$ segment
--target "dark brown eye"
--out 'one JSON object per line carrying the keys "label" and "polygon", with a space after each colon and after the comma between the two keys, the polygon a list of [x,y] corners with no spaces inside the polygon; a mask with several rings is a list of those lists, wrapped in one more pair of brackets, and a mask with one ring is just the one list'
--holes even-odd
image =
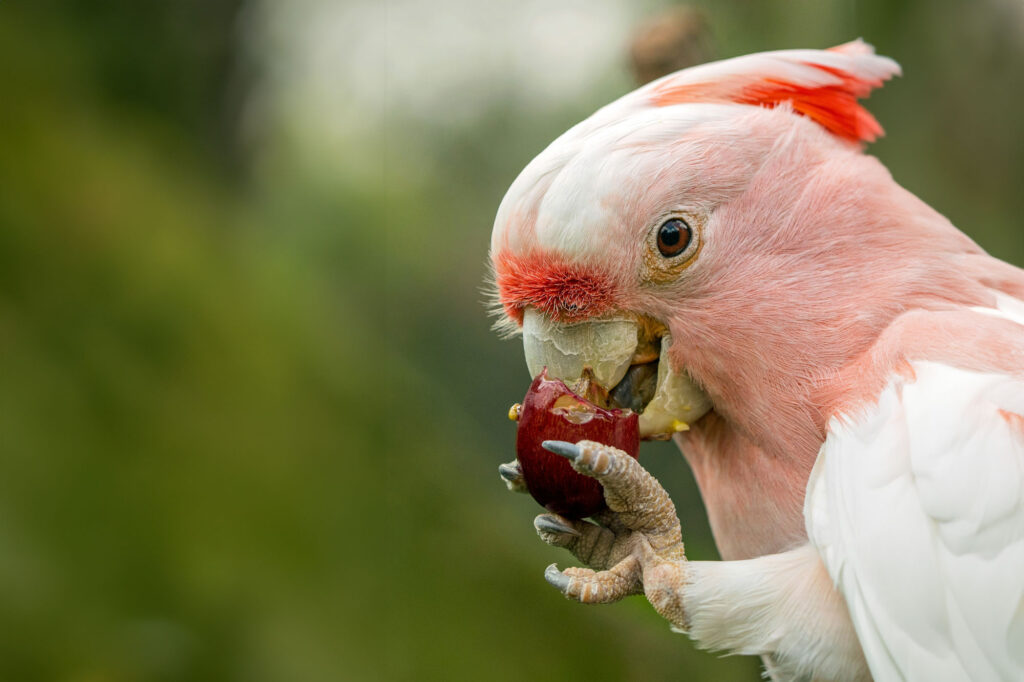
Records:
{"label": "dark brown eye", "polygon": [[659,229],[657,237],[657,246],[662,256],[669,258],[676,256],[685,251],[692,238],[692,231],[688,224],[681,219],[673,218],[663,223]]}

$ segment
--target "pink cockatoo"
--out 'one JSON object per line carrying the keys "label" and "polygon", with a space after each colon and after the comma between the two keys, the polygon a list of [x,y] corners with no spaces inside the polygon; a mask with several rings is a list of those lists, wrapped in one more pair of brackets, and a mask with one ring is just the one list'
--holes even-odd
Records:
{"label": "pink cockatoo", "polygon": [[[761,656],[776,680],[1024,680],[1024,271],[991,257],[934,210],[900,186],[862,146],[882,133],[879,123],[856,101],[900,71],[897,64],[858,40],[832,49],[767,52],[703,65],[666,76],[604,107],[554,141],[514,180],[497,213],[490,253],[503,327],[522,334],[530,373],[595,383],[609,392],[609,403],[639,410],[644,438],[674,438],[695,474],[723,561],[687,562],[675,509],[662,487],[634,460],[608,444],[554,441],[545,446],[603,484],[609,509],[592,522],[543,513],[534,524],[543,541],[569,549],[587,568],[547,569],[546,579],[571,600],[605,603],[642,592],[658,612],[702,647]],[[516,462],[500,467],[510,489],[524,487]]]}

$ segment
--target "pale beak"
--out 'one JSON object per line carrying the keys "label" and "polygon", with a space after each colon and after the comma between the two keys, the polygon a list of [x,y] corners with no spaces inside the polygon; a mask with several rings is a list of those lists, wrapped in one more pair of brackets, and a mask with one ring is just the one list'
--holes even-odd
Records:
{"label": "pale beak", "polygon": [[671,337],[666,334],[660,340],[660,351],[655,361],[650,350],[641,348],[641,326],[636,319],[622,318],[593,320],[570,324],[554,322],[533,308],[526,308],[522,328],[526,360],[531,376],[536,377],[547,366],[548,377],[559,378],[571,387],[578,385],[585,377],[599,385],[613,406],[629,407],[640,413],[640,435],[646,439],[663,439],[684,430],[712,408],[710,399],[682,368],[673,368],[669,359]]}

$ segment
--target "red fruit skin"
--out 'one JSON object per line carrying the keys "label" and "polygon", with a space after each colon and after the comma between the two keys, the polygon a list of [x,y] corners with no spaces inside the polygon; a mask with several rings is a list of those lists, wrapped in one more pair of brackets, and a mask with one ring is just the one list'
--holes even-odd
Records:
{"label": "red fruit skin", "polygon": [[[523,401],[518,424],[516,444],[517,456],[527,489],[537,502],[550,511],[574,519],[591,516],[606,508],[602,486],[594,479],[575,472],[567,459],[543,449],[541,443],[546,440],[560,440],[575,443],[582,440],[591,440],[616,447],[637,458],[640,443],[638,415],[629,410],[607,410],[599,407],[572,392],[562,381],[548,379],[545,370],[532,383]],[[565,413],[565,403],[576,405],[591,417],[586,423],[575,423]]]}

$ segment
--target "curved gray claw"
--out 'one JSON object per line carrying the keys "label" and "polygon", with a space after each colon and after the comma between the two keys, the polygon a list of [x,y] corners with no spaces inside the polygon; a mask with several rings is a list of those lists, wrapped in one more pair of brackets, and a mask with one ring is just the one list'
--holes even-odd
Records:
{"label": "curved gray claw", "polygon": [[546,581],[564,594],[568,588],[570,582],[570,578],[566,576],[557,569],[556,564],[551,564],[546,569],[544,575]]}
{"label": "curved gray claw", "polygon": [[553,453],[566,458],[574,462],[579,458],[582,453],[578,445],[566,441],[550,440],[546,440],[541,443],[543,448]]}
{"label": "curved gray claw", "polygon": [[581,535],[575,528],[565,523],[558,517],[548,514],[541,514],[534,521],[535,529],[540,533],[565,534],[575,536]]}
{"label": "curved gray claw", "polygon": [[518,465],[518,462],[514,462],[510,463],[503,463],[498,467],[499,475],[507,482],[515,482],[521,479],[521,472]]}
{"label": "curved gray claw", "polygon": [[505,482],[508,489],[513,492],[527,492],[526,486],[518,460],[513,461],[499,465],[498,470],[500,476]]}

